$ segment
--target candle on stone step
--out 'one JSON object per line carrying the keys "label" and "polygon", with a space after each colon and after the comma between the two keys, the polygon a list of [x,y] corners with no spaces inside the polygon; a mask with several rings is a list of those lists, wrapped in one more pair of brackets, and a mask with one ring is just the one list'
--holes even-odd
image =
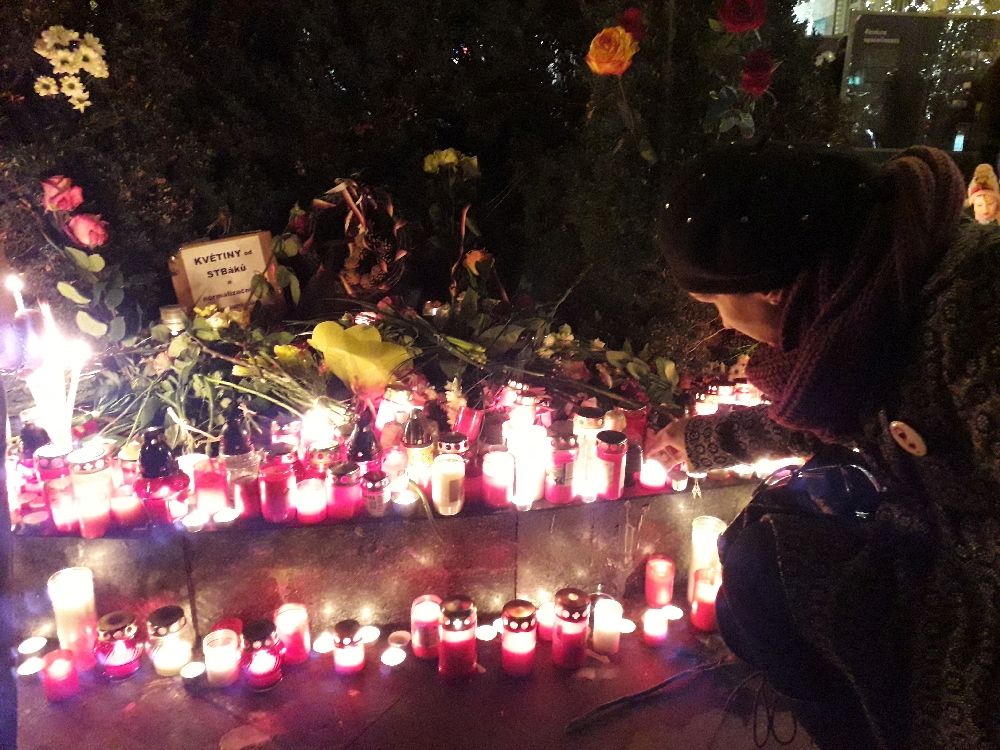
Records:
{"label": "candle on stone step", "polygon": [[75,665],[79,670],[90,670],[95,664],[94,648],[97,638],[97,619],[94,599],[93,572],[87,567],[74,567],[61,570],[51,576],[48,581],[48,592],[55,616],[57,634],[61,648],[72,652]]}
{"label": "candle on stone step", "polygon": [[607,598],[601,598],[594,605],[594,618],[592,638],[593,650],[600,654],[609,655],[617,653],[620,641],[623,610],[622,604],[613,599]]}

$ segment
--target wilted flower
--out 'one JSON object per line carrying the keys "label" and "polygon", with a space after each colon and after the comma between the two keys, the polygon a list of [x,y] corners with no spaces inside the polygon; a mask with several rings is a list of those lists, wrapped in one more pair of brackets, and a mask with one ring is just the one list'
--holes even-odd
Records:
{"label": "wilted flower", "polygon": [[307,368],[314,363],[311,356],[301,348],[291,344],[287,345],[275,345],[274,350],[275,358],[280,365],[286,369],[294,371]]}
{"label": "wilted flower", "polygon": [[579,360],[562,360],[560,363],[561,374],[566,377],[572,380],[581,381],[589,380],[591,374],[585,363]]}
{"label": "wilted flower", "polygon": [[563,324],[559,329],[556,335],[558,342],[562,345],[567,345],[572,343],[575,339],[570,326],[567,324]]}
{"label": "wilted flower", "polygon": [[153,371],[156,375],[161,375],[170,370],[172,363],[170,358],[167,352],[162,352],[153,359],[151,364]]}
{"label": "wilted flower", "polygon": [[35,92],[42,96],[53,96],[59,94],[59,86],[57,81],[53,78],[49,76],[40,76],[36,81],[34,87]]}
{"label": "wilted flower", "polygon": [[463,259],[463,265],[474,275],[479,276],[479,271],[476,265],[481,262],[487,262],[492,261],[493,256],[489,253],[481,250],[473,250],[466,253]]}
{"label": "wilted flower", "polygon": [[765,48],[757,48],[750,52],[744,59],[741,83],[743,90],[755,98],[759,98],[770,88],[772,75],[775,66],[773,58]]}
{"label": "wilted flower", "polygon": [[106,222],[102,221],[100,215],[86,214],[79,214],[71,218],[65,228],[66,233],[79,245],[89,248],[103,245],[107,240]]}
{"label": "wilted flower", "polygon": [[83,201],[82,189],[78,186],[74,186],[71,179],[62,175],[55,175],[42,182],[43,194],[43,205],[46,211],[71,211],[77,208]]}
{"label": "wilted flower", "polygon": [[767,4],[765,0],[725,0],[718,12],[718,19],[729,33],[742,33],[754,30],[762,26],[766,19]]}
{"label": "wilted flower", "polygon": [[405,348],[394,343],[382,341],[379,330],[372,326],[353,326],[345,329],[332,320],[317,324],[309,341],[311,346],[323,353],[326,366],[360,398],[376,398],[382,395],[394,371],[411,357]]}
{"label": "wilted flower", "polygon": [[595,338],[591,343],[590,347],[591,351],[601,351],[605,348],[606,344],[601,340],[599,338]]}

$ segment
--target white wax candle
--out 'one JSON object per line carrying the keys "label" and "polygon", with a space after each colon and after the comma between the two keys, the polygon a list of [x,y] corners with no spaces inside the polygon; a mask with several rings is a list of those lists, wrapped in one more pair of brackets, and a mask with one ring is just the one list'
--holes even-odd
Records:
{"label": "white wax candle", "polygon": [[534,501],[544,498],[545,471],[548,464],[551,445],[547,438],[545,428],[539,425],[528,425],[515,428],[509,432],[508,449],[515,459],[515,485],[513,499],[514,504],[522,508],[529,508]]}
{"label": "white wax candle", "polygon": [[665,609],[659,608],[651,608],[646,611],[643,616],[643,629],[644,641],[647,646],[654,647],[662,646],[666,641],[668,633],[668,614]]}
{"label": "white wax candle", "polygon": [[464,504],[465,496],[465,461],[460,456],[453,454],[443,454],[435,458],[432,466],[431,491],[434,506],[438,513],[444,516],[455,515],[460,512]]}
{"label": "white wax candle", "polygon": [[327,511],[327,498],[328,494],[326,485],[322,480],[315,478],[303,480],[297,484],[295,496],[296,509],[299,521],[306,524],[316,523],[325,519]]}
{"label": "white wax candle", "polygon": [[75,567],[62,570],[52,575],[48,582],[48,593],[53,606],[60,648],[72,651],[77,669],[88,670],[95,666],[94,647],[97,635],[97,619],[94,599],[93,576],[92,571],[85,567]]}
{"label": "white wax candle", "polygon": [[639,478],[640,484],[644,487],[652,489],[660,489],[664,487],[668,480],[668,473],[666,468],[658,462],[653,460],[648,460],[643,462]]}
{"label": "white wax candle", "polygon": [[152,654],[152,661],[156,673],[161,676],[175,676],[179,674],[182,668],[190,662],[192,657],[192,645],[177,634],[171,634],[163,638]]}
{"label": "white wax candle", "polygon": [[235,631],[224,629],[209,633],[203,640],[203,647],[208,684],[212,687],[227,687],[235,683],[239,676],[241,656],[240,639]]}
{"label": "white wax candle", "polygon": [[612,599],[599,599],[594,606],[594,622],[592,638],[593,649],[598,653],[608,655],[616,653],[619,647],[623,609],[622,604]]}
{"label": "white wax candle", "polygon": [[694,596],[694,572],[700,569],[711,568],[721,568],[718,552],[718,538],[726,530],[726,523],[718,518],[710,516],[701,516],[693,520],[692,527],[692,547],[688,578],[688,601],[692,603]]}
{"label": "white wax candle", "polygon": [[555,620],[554,602],[549,601],[538,607],[536,614],[538,637],[542,640],[551,642]]}

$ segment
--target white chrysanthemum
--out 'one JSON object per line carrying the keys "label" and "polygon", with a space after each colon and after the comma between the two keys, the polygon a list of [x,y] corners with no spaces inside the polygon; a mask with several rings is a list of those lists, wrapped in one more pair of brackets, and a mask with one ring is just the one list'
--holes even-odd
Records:
{"label": "white chrysanthemum", "polygon": [[72,107],[80,112],[84,112],[87,107],[91,106],[91,102],[89,100],[89,94],[85,94],[82,96],[70,98],[70,103]]}
{"label": "white chrysanthemum", "polygon": [[59,84],[55,79],[49,76],[39,76],[36,81],[34,87],[35,92],[41,96],[53,96],[59,94]]}
{"label": "white chrysanthemum", "polygon": [[98,54],[103,57],[105,54],[105,50],[96,36],[90,33],[85,33],[83,36],[83,44],[84,44],[92,49]]}
{"label": "white chrysanthemum", "polygon": [[87,94],[79,78],[74,75],[68,75],[61,78],[61,92],[70,98],[80,97]]}
{"label": "white chrysanthemum", "polygon": [[108,77],[108,68],[101,55],[92,48],[85,44],[81,44],[77,49],[75,53],[75,61],[79,68],[97,78],[104,78]]}
{"label": "white chrysanthemum", "polygon": [[56,51],[55,47],[39,39],[34,48],[34,51],[47,59],[51,59],[54,55]]}
{"label": "white chrysanthemum", "polygon": [[50,61],[53,67],[53,72],[57,74],[75,75],[79,71],[80,67],[77,62],[75,54],[67,49],[57,49],[53,54]]}
{"label": "white chrysanthemum", "polygon": [[41,33],[41,38],[43,43],[52,47],[67,46],[72,42],[79,39],[79,33],[59,25],[53,25]]}

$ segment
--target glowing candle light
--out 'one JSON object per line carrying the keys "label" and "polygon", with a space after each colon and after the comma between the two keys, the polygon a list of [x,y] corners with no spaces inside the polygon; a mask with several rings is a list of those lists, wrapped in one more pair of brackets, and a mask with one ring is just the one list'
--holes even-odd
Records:
{"label": "glowing candle light", "polygon": [[206,666],[204,662],[190,662],[181,668],[179,673],[185,688],[190,691],[198,691],[207,681],[206,670]]}
{"label": "glowing candle light", "polygon": [[514,600],[504,605],[502,619],[502,668],[509,675],[519,677],[531,676],[534,668],[534,659],[536,650],[537,626],[536,609],[533,604],[524,600]]}
{"label": "glowing candle light", "polygon": [[692,547],[688,582],[688,601],[693,603],[694,597],[695,579],[694,575],[695,571],[705,568],[721,568],[718,550],[718,538],[726,530],[726,523],[718,518],[710,516],[701,516],[694,519],[692,526]]}
{"label": "glowing candle light", "polygon": [[665,487],[669,479],[668,472],[666,468],[660,463],[654,460],[645,460],[640,471],[639,481],[642,486],[651,489],[661,489]]}
{"label": "glowing candle light", "polygon": [[509,434],[508,448],[515,460],[515,473],[513,503],[520,509],[529,509],[533,502],[544,498],[546,470],[551,452],[551,445],[544,426],[530,424],[512,429]]}
{"label": "glowing candle light", "polygon": [[334,641],[334,661],[336,674],[347,675],[355,674],[363,670],[365,662],[365,656],[364,643],[360,637],[361,625],[355,620],[345,620],[335,624],[333,637]]}
{"label": "glowing candle light", "polygon": [[716,619],[716,598],[722,582],[721,571],[716,568],[704,568],[695,571],[694,578],[695,583],[693,600],[691,604],[691,622],[693,627],[704,632],[712,632],[718,629]]}
{"label": "glowing candle light", "polygon": [[576,589],[562,589],[555,594],[555,621],[552,636],[552,662],[558,667],[566,669],[578,669],[586,663],[586,640],[590,607],[590,597],[583,591]]}
{"label": "glowing candle light", "polygon": [[111,518],[111,499],[113,492],[112,463],[110,457],[102,446],[90,446],[71,452],[66,458],[70,468],[72,487],[77,506],[81,535],[85,538],[98,538],[104,535],[110,524]]}
{"label": "glowing candle light", "polygon": [[34,636],[22,641],[17,648],[18,653],[24,656],[32,656],[38,654],[47,644],[47,639],[42,636]]}
{"label": "glowing candle light", "polygon": [[291,603],[284,605],[277,609],[274,615],[274,622],[278,637],[284,650],[284,661],[289,664],[301,664],[307,660],[310,652],[310,637],[307,611],[303,605]]}
{"label": "glowing candle light", "polygon": [[403,663],[406,657],[405,651],[401,648],[396,648],[390,647],[383,652],[380,659],[382,664],[389,667],[396,667]]}
{"label": "glowing candle light", "polygon": [[475,634],[477,640],[487,642],[494,640],[498,635],[498,630],[492,625],[481,625],[476,628]]}
{"label": "glowing candle light", "polygon": [[676,621],[683,618],[683,611],[678,607],[674,605],[669,605],[663,608],[668,621]]}
{"label": "glowing candle light", "polygon": [[334,637],[332,633],[328,631],[323,631],[315,640],[313,644],[313,651],[320,655],[325,655],[331,653],[334,648]]}
{"label": "glowing candle light", "polygon": [[434,506],[436,511],[443,516],[455,515],[462,510],[465,500],[465,480],[466,464],[461,456],[454,454],[443,454],[438,456],[433,460],[431,477],[431,493]]}
{"label": "glowing candle light", "polygon": [[202,639],[208,686],[218,688],[227,687],[235,683],[239,676],[241,659],[240,636],[234,631],[227,629],[221,629],[209,633]]}
{"label": "glowing candle light", "polygon": [[379,628],[371,625],[365,625],[367,626],[362,626],[358,632],[358,636],[364,644],[370,644],[379,640],[381,634]]}
{"label": "glowing candle light", "polygon": [[432,594],[426,594],[415,599],[411,606],[411,633],[413,654],[419,658],[428,659],[436,659],[438,655],[438,648],[440,640],[439,629],[442,602],[440,598]]}
{"label": "glowing candle light", "polygon": [[44,659],[37,656],[33,656],[24,660],[18,667],[16,671],[19,676],[29,676],[37,674],[42,671],[45,665]]}
{"label": "glowing candle light", "polygon": [[476,631],[477,625],[477,614],[475,605],[471,599],[465,596],[455,596],[444,602],[441,607],[438,672],[441,677],[447,680],[466,678],[474,674],[477,661]]}
{"label": "glowing candle light", "polygon": [[175,676],[192,660],[192,641],[185,635],[186,617],[183,609],[175,605],[168,605],[159,608],[150,613],[147,620],[147,630],[148,636],[147,651],[151,658],[156,673],[161,676]]}
{"label": "glowing candle light", "polygon": [[538,637],[544,641],[551,641],[552,639],[555,620],[555,607],[554,602],[545,602],[537,609],[537,621]]}
{"label": "glowing candle light", "polygon": [[482,482],[484,502],[490,507],[501,508],[510,504],[513,494],[515,471],[515,459],[511,453],[504,451],[493,451],[484,455],[482,459]]}
{"label": "glowing candle light", "polygon": [[671,559],[662,555],[654,555],[647,559],[645,581],[645,596],[647,604],[651,607],[661,608],[671,603],[675,577],[675,565]]}
{"label": "glowing candle light", "polygon": [[52,702],[64,700],[75,696],[79,691],[79,679],[77,670],[74,664],[75,656],[73,652],[65,649],[61,649],[49,653],[43,660],[43,667],[41,671],[43,688],[46,698]]}
{"label": "glowing candle light", "polygon": [[630,634],[635,632],[636,628],[636,623],[632,620],[625,618],[621,619],[621,635]]}
{"label": "glowing candle light", "polygon": [[22,279],[18,275],[11,274],[6,277],[5,281],[5,285],[8,291],[10,291],[14,298],[17,312],[25,312],[25,307],[22,293],[24,286]]}
{"label": "glowing candle light", "polygon": [[314,478],[310,478],[299,482],[296,487],[295,505],[299,521],[304,524],[311,524],[323,521],[326,517],[328,504],[327,499],[328,493],[325,481]]}
{"label": "glowing candle light", "polygon": [[276,634],[274,623],[270,620],[258,620],[245,624],[243,631],[244,650],[242,658],[242,669],[245,680],[253,691],[264,691],[273,688],[282,678],[282,645]]}
{"label": "glowing candle light", "polygon": [[89,359],[92,353],[88,344],[81,340],[70,341],[69,348],[70,367],[71,375],[69,389],[66,399],[65,410],[66,429],[69,433],[69,427],[71,423],[83,367]]}
{"label": "glowing candle light", "polygon": [[609,598],[601,598],[594,605],[594,620],[592,638],[593,650],[600,654],[609,655],[617,653],[620,643],[623,608],[621,603]]}
{"label": "glowing candle light", "polygon": [[106,677],[113,680],[124,679],[135,673],[139,668],[142,648],[136,636],[137,629],[134,616],[131,612],[117,611],[103,616],[98,623],[98,641],[95,647],[95,655],[98,663]]}
{"label": "glowing candle light", "polygon": [[57,634],[61,649],[71,651],[76,665],[80,670],[89,670],[95,665],[94,648],[97,638],[97,620],[94,599],[93,574],[89,568],[75,567],[62,570],[50,576],[48,583],[48,593],[54,609]]}
{"label": "glowing candle light", "polygon": [[193,511],[181,519],[181,524],[187,532],[194,533],[202,531],[209,523],[211,519],[203,510],[198,509]]}
{"label": "glowing candle light", "polygon": [[239,511],[233,508],[225,508],[212,515],[212,521],[215,527],[220,529],[232,527],[239,518]]}
{"label": "glowing candle light", "polygon": [[666,611],[661,608],[650,608],[643,614],[643,633],[644,643],[650,647],[659,647],[665,644],[668,634],[668,626],[669,622]]}
{"label": "glowing candle light", "polygon": [[143,525],[148,519],[142,501],[132,492],[132,487],[128,485],[117,488],[112,496],[110,503],[113,517],[120,526],[127,528]]}

